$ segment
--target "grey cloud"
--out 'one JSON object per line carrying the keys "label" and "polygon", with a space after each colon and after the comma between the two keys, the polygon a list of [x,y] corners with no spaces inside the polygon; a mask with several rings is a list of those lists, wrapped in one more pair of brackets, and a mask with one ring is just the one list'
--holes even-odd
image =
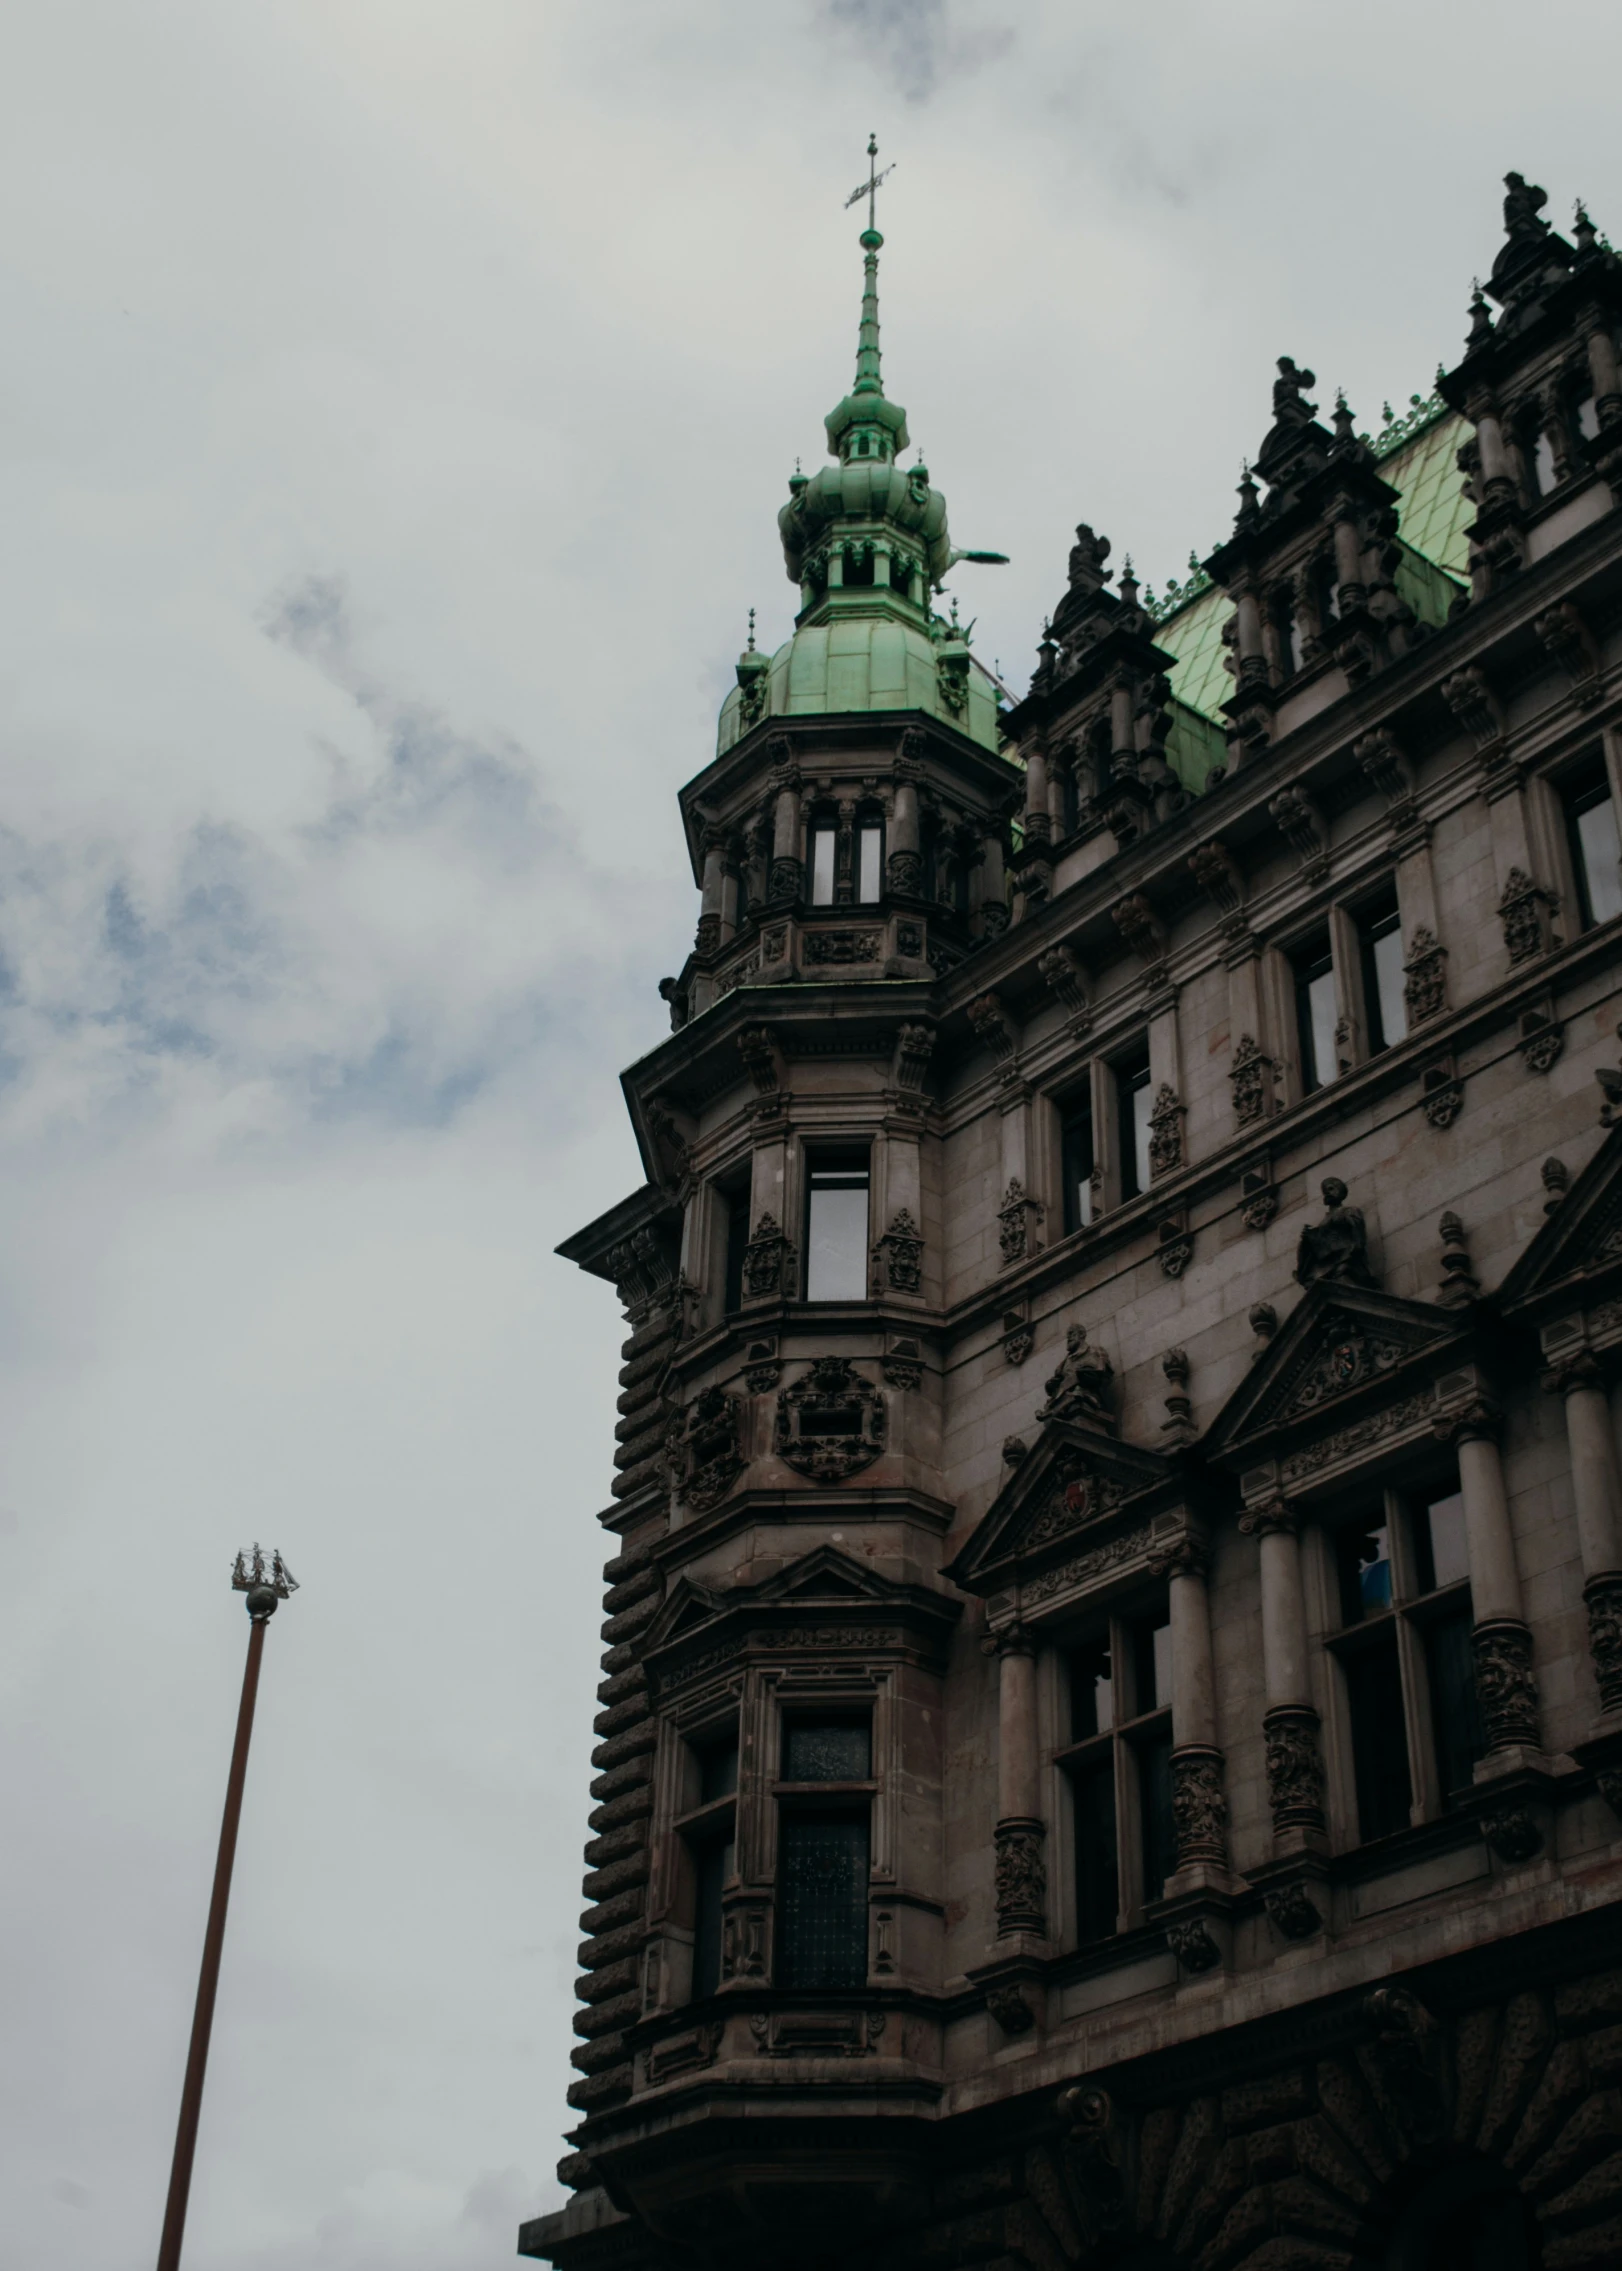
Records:
{"label": "grey cloud", "polygon": [[964,30],[954,22],[945,0],[825,0],[826,20],[849,36],[865,54],[879,60],[904,98],[917,104],[926,100],[944,81],[969,75],[1011,51],[1015,34],[1007,29]]}

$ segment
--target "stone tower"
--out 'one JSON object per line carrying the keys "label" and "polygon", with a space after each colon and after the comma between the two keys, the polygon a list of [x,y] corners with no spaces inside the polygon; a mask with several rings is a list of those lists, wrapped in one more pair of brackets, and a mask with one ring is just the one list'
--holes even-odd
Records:
{"label": "stone tower", "polygon": [[625,1079],[647,1180],[561,1252],[617,1289],[627,1314],[586,1895],[570,2208],[525,2227],[520,2249],[572,2271],[820,2265],[1242,2271],[1578,2271],[1622,2261],[1622,1132],[1622,840],[1622,265],[1581,211],[1570,242],[1543,220],[1544,193],[1511,174],[1501,249],[1457,367],[1372,434],[1287,356],[1231,535],[1156,599],[1083,521],[1027,695],[1011,704],[934,595],[961,552],[879,369],[877,230],[868,225],[856,382],[827,420],[829,465],[791,480],[778,527],[801,612],[777,654],[742,653],[711,761],[679,799],[701,905],[693,954],[663,987],[673,1030]]}

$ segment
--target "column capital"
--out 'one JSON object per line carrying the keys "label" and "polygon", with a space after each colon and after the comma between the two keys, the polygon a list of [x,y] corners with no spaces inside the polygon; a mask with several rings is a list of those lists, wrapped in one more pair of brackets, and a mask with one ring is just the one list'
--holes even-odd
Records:
{"label": "column capital", "polygon": [[1275,1494],[1246,1509],[1239,1518],[1239,1528],[1243,1534],[1263,1536],[1274,1534],[1298,1535],[1300,1525],[1297,1511],[1282,1494]]}
{"label": "column capital", "polygon": [[987,1633],[982,1643],[983,1652],[1000,1660],[1010,1657],[1033,1657],[1037,1646],[1036,1636],[1030,1627],[1016,1620],[1009,1625]]}
{"label": "column capital", "polygon": [[1209,1540],[1203,1534],[1191,1530],[1183,1536],[1151,1552],[1148,1563],[1150,1573],[1157,1578],[1187,1576],[1203,1579],[1209,1574],[1212,1556]]}
{"label": "column capital", "polygon": [[1485,1441],[1497,1444],[1503,1418],[1502,1408],[1495,1398],[1481,1392],[1462,1405],[1437,1417],[1433,1423],[1433,1431],[1439,1440],[1449,1443]]}
{"label": "column capital", "polygon": [[1547,1385],[1565,1398],[1584,1389],[1604,1393],[1608,1384],[1604,1367],[1593,1352],[1584,1348],[1563,1359],[1546,1374]]}

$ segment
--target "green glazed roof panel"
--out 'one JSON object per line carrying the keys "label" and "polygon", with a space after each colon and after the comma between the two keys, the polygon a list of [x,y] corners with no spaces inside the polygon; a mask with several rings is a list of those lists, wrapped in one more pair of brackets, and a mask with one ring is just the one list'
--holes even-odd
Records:
{"label": "green glazed roof panel", "polygon": [[1468,579],[1468,544],[1464,533],[1476,511],[1465,495],[1457,460],[1458,449],[1472,436],[1468,421],[1455,413],[1436,420],[1378,466],[1382,478],[1400,491],[1399,520],[1401,537],[1408,545],[1460,579]]}

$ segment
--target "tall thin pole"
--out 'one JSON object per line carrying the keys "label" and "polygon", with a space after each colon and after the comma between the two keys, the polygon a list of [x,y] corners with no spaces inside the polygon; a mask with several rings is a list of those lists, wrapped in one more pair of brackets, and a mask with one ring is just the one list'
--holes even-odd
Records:
{"label": "tall thin pole", "polygon": [[206,1930],[164,2220],[156,2271],[179,2271],[235,1854],[266,1627],[280,1600],[297,1587],[276,1554],[268,1573],[257,1545],[251,1562],[239,1554],[232,1586],[246,1592],[250,1627],[244,1675]]}

